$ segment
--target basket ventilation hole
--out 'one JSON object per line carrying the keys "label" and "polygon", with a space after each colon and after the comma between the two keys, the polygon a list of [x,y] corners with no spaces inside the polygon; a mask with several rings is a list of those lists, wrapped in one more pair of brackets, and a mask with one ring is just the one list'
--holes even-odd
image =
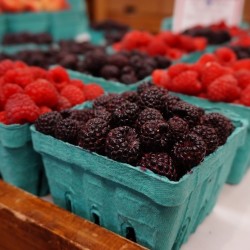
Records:
{"label": "basket ventilation hole", "polygon": [[136,242],[136,236],[135,231],[133,227],[127,227],[126,230],[126,238],[134,242]]}
{"label": "basket ventilation hole", "polygon": [[67,194],[66,197],[66,209],[71,212],[72,212],[72,202],[69,196]]}
{"label": "basket ventilation hole", "polygon": [[96,213],[92,213],[93,221],[95,224],[100,225],[100,218]]}

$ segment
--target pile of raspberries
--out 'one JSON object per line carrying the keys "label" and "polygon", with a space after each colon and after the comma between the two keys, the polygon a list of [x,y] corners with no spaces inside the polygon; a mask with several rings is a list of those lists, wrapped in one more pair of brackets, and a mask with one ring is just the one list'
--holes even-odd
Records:
{"label": "pile of raspberries", "polygon": [[80,110],[55,111],[40,116],[35,125],[37,131],[91,151],[108,157],[116,161],[130,164],[133,166],[140,166],[142,170],[148,169],[157,174],[166,177],[172,181],[177,181],[184,175],[191,172],[191,169],[203,161],[206,156],[214,152],[217,148],[225,143],[228,137],[235,128],[229,119],[218,113],[206,113],[203,109],[185,102],[175,96],[169,94],[167,90],[156,86],[149,82],[141,85],[136,92],[131,91],[120,94],[108,94],[98,97],[93,103],[93,108],[87,108]]}
{"label": "pile of raspberries", "polygon": [[0,123],[8,124],[17,124],[32,123],[42,114],[52,111],[61,111],[65,109],[68,109],[87,100],[92,100],[104,93],[104,90],[97,84],[91,84],[85,85],[82,81],[70,78],[66,70],[60,66],[47,71],[41,68],[27,66],[24,62],[5,60],[0,62]]}
{"label": "pile of raspberries", "polygon": [[161,32],[156,35],[153,35],[147,32],[143,31],[138,31],[134,30],[136,31],[131,31],[126,34],[120,42],[113,44],[113,48],[118,51],[124,51],[138,50],[146,53],[152,56],[158,55],[165,56],[172,59],[180,59],[184,54],[193,52],[197,51],[201,51],[205,49],[207,45],[207,39],[202,37],[193,37],[181,34],[176,34],[172,32],[168,31]]}
{"label": "pile of raspberries", "polygon": [[225,47],[219,49],[213,54],[204,54],[195,64],[188,64],[182,63],[171,66],[167,71],[163,70],[155,70],[152,75],[153,81],[156,85],[164,87],[168,90],[176,92],[208,99],[215,102],[226,102],[248,106],[250,106],[250,59],[237,60],[236,54],[230,49]]}

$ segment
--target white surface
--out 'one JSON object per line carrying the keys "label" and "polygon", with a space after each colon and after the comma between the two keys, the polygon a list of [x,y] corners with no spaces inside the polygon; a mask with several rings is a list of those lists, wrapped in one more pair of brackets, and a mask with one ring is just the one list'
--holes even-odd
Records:
{"label": "white surface", "polygon": [[196,232],[190,237],[188,242],[180,250],[250,250],[250,170],[243,180],[241,184],[235,186],[225,185],[217,203],[213,211],[198,228]]}
{"label": "white surface", "polygon": [[[217,203],[213,211],[198,228],[196,232],[191,235],[187,243],[182,246],[181,250],[250,250],[250,170],[243,180],[241,184],[233,186],[229,185],[225,185]],[[42,198],[52,203],[51,196]]]}

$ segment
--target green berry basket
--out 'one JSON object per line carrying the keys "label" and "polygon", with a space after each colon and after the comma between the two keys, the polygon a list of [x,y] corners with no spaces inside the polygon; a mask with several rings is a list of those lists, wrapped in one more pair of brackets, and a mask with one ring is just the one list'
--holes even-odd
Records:
{"label": "green berry basket", "polygon": [[28,124],[22,125],[7,125],[0,124],[0,156],[1,160],[0,169],[0,174],[5,181],[36,195],[43,196],[47,194],[49,190],[46,176],[45,176],[43,164],[40,155],[35,152],[32,144],[30,132]]}
{"label": "green berry basket", "polygon": [[[237,152],[236,156],[233,163],[231,171],[228,177],[227,182],[229,184],[239,184],[250,167],[250,125],[248,127],[247,136],[244,145],[241,146]],[[184,100],[193,104],[201,107],[205,107],[218,108],[222,110],[228,110],[237,114],[243,118],[248,120],[249,124],[250,124],[250,107],[234,104],[219,102],[212,102],[205,99],[200,98],[181,94],[174,93],[172,94],[177,95],[180,97]]]}
{"label": "green berry basket", "polygon": [[6,24],[6,16],[4,15],[0,15],[0,43],[2,40],[3,35],[6,33],[6,27],[7,29]]}
{"label": "green berry basket", "polygon": [[212,210],[230,171],[234,157],[238,148],[244,143],[247,125],[247,121],[236,117],[231,119],[234,123],[236,128],[228,139],[226,144],[220,147],[203,161],[199,166],[195,167],[191,173],[187,174],[177,182],[170,181],[165,177],[159,176],[148,170],[142,170],[141,168],[114,161],[108,158],[37,132],[34,126],[31,127],[33,144],[36,151],[42,155],[53,199],[56,204],[123,236],[136,239],[137,242],[151,249],[159,250],[178,249],[187,240],[190,235]]}
{"label": "green berry basket", "polygon": [[[2,39],[3,35],[7,33],[30,32],[34,33],[49,32],[56,40],[63,39],[70,39],[74,38],[81,33],[88,32],[88,24],[89,26],[86,4],[84,0],[69,0],[70,9],[69,10],[53,12],[35,12],[12,14],[2,14],[0,20],[0,40]],[[2,25],[1,19],[5,20]]]}
{"label": "green berry basket", "polygon": [[136,90],[138,86],[144,82],[149,80],[152,77],[147,77],[144,79],[133,84],[131,84],[127,85],[120,82],[118,82],[107,80],[101,77],[96,77],[91,75],[85,74],[75,71],[71,70],[67,70],[71,78],[74,78],[82,80],[85,83],[96,83],[100,85],[106,92],[113,93],[121,93],[125,91],[131,91]]}

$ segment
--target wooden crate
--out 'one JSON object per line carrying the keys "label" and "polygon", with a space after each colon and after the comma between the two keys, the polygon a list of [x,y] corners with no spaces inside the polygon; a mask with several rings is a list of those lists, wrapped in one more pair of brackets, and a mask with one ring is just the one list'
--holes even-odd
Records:
{"label": "wooden crate", "polygon": [[146,249],[113,233],[90,222],[72,214],[52,204],[35,197],[0,180],[0,249],[3,250],[141,250]]}

